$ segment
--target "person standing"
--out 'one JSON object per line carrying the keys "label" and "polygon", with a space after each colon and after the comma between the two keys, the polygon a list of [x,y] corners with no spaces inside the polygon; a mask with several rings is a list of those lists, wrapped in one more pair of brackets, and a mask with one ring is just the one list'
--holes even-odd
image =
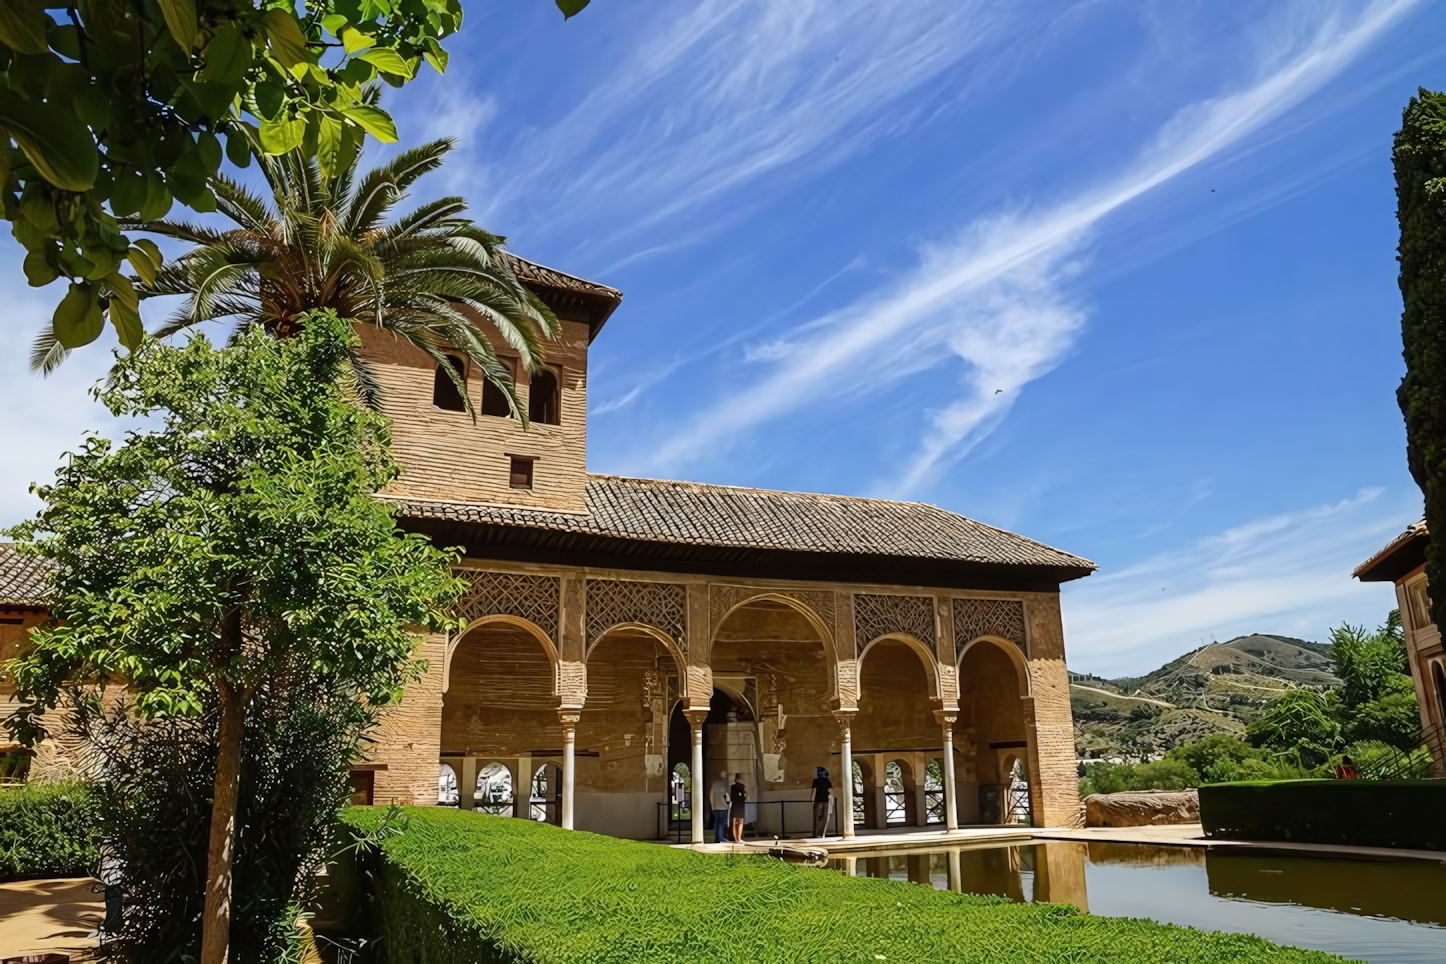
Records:
{"label": "person standing", "polygon": [[729,789],[730,812],[733,842],[743,842],[744,825],[746,817],[746,809],[747,791],[743,781],[743,773],[735,773],[735,781]]}
{"label": "person standing", "polygon": [[710,791],[710,803],[713,813],[713,825],[716,843],[726,842],[731,840],[728,827],[728,815],[730,806],[728,776],[728,771],[722,770],[712,785]]}
{"label": "person standing", "polygon": [[826,835],[829,812],[829,806],[832,794],[832,786],[826,767],[816,767],[816,777],[812,783],[813,819],[813,836],[820,839]]}

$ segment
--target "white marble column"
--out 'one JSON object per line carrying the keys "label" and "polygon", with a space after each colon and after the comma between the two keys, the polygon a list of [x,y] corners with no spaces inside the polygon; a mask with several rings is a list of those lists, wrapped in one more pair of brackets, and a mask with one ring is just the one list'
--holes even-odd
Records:
{"label": "white marble column", "polygon": [[707,798],[704,769],[704,725],[709,711],[705,709],[692,709],[684,712],[690,724],[692,743],[692,759],[690,770],[692,781],[691,826],[690,843],[699,844],[704,843],[704,811],[711,806]]}
{"label": "white marble column", "polygon": [[580,718],[580,713],[575,710],[559,710],[559,718],[562,724],[563,742],[563,778],[561,808],[561,827],[570,830],[574,828],[575,756],[576,726]]}
{"label": "white marble column", "polygon": [[953,728],[957,715],[948,711],[936,711],[936,718],[941,723],[943,736],[943,776],[945,795],[945,807],[946,831],[958,830],[957,792],[953,746]]}
{"label": "white marble column", "polygon": [[841,789],[839,821],[842,837],[846,839],[853,838],[855,834],[854,819],[854,790],[851,727],[852,718],[857,712],[856,708],[846,708],[834,711],[841,733],[841,773],[839,777]]}

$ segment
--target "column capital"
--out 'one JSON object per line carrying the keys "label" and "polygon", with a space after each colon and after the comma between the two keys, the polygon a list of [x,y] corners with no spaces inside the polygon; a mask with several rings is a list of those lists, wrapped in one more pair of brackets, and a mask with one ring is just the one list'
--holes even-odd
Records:
{"label": "column capital", "polygon": [[705,723],[710,711],[708,708],[690,708],[683,711],[685,717],[689,722],[691,726],[701,727]]}
{"label": "column capital", "polygon": [[841,707],[832,710],[832,714],[838,724],[842,728],[850,728],[853,720],[857,715],[859,711],[857,707]]}
{"label": "column capital", "polygon": [[560,722],[565,726],[575,726],[580,722],[581,707],[563,707],[558,710],[558,717]]}
{"label": "column capital", "polygon": [[959,711],[957,707],[951,708],[947,707],[942,709],[934,710],[934,715],[938,723],[943,726],[952,726],[957,720],[959,715]]}

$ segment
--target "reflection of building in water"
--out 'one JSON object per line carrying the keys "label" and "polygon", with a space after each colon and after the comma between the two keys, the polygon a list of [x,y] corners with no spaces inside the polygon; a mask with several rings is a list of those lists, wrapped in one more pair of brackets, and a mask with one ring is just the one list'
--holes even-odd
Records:
{"label": "reflection of building in water", "polygon": [[[562,826],[651,839],[723,770],[744,773],[755,830],[766,833],[811,826],[809,791],[817,765],[829,768],[845,835],[855,827],[1002,822],[1014,759],[1021,761],[1032,823],[1060,826],[1078,815],[1077,784],[1059,586],[1093,571],[1089,561],[932,506],[913,503],[595,475],[585,471],[589,347],[622,298],[616,290],[517,260],[522,281],[561,319],[561,339],[548,345],[545,370],[528,374],[511,344],[492,339],[532,422],[526,429],[508,416],[507,400],[468,365],[457,362],[476,418],[465,410],[445,366],[369,325],[357,329],[380,389],[402,475],[388,491],[404,528],[463,549],[462,631],[425,641],[426,674],[385,717],[366,764],[375,802],[438,803],[438,763],[451,768],[443,801],[521,815],[554,814]],[[12,647],[43,614],[43,582],[8,552],[0,552],[0,646]],[[704,806],[691,806],[684,830],[702,841]],[[668,793],[674,772],[687,774],[677,802]],[[545,765],[561,776],[536,779]]]}
{"label": "reflection of building in water", "polygon": [[855,876],[867,876],[905,881],[963,893],[1004,896],[1017,902],[1035,901],[1069,904],[1088,911],[1085,871],[1087,844],[1071,842],[1049,842],[1031,845],[925,850],[902,850],[834,857],[829,866]]}
{"label": "reflection of building in water", "polygon": [[1424,736],[1434,758],[1431,776],[1446,777],[1446,655],[1440,631],[1431,617],[1430,595],[1425,568],[1425,555],[1430,539],[1425,520],[1414,523],[1371,558],[1356,568],[1354,575],[1363,582],[1393,582],[1407,642],[1410,669],[1415,685]]}

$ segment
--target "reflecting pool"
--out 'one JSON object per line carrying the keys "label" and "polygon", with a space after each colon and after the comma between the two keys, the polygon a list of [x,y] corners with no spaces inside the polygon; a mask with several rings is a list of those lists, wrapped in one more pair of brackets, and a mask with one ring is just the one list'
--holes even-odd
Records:
{"label": "reflecting pool", "polygon": [[1025,845],[926,850],[901,849],[838,856],[829,860],[828,867],[860,876],[882,877],[963,892],[1002,895],[1014,900],[1069,903],[1099,915],[1141,917],[1204,929],[1252,933],[1282,944],[1322,950],[1374,964],[1437,964],[1446,960],[1446,861],[1353,859],[1287,853],[1100,843],[1049,842]]}

